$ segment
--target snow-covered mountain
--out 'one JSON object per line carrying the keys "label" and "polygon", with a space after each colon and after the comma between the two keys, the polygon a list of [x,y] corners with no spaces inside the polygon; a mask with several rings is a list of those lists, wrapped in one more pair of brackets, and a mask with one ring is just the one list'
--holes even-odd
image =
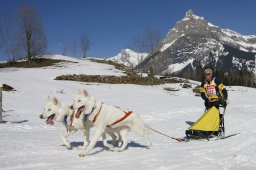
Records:
{"label": "snow-covered mountain", "polygon": [[112,60],[118,63],[123,64],[128,67],[134,68],[136,66],[148,56],[148,54],[146,53],[138,53],[133,51],[129,49],[123,49],[122,51],[115,56],[111,58],[108,59],[111,60]]}
{"label": "snow-covered mountain", "polygon": [[186,71],[190,71],[199,66],[205,66],[206,64],[210,64],[226,72],[230,71],[231,69],[245,71],[255,72],[256,39],[256,36],[252,35],[248,36],[244,36],[234,31],[227,29],[222,29],[212,24],[203,18],[196,15],[190,9],[186,14],[184,18],[176,23],[175,27],[170,30],[162,41],[152,54],[150,54],[137,68],[144,68],[141,70],[146,72],[152,68],[153,68],[155,73],[159,74],[170,73],[177,73]]}

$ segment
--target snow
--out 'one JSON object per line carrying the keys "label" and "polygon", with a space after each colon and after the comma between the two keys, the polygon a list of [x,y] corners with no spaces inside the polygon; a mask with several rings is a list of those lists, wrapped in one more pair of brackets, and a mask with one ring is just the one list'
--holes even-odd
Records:
{"label": "snow", "polygon": [[251,39],[255,39],[256,37],[255,35],[244,35],[243,38],[247,40]]}
{"label": "snow", "polygon": [[246,52],[249,52],[249,50],[248,50],[243,47],[239,47],[239,50]]}
{"label": "snow", "polygon": [[162,48],[160,50],[162,53],[164,51],[174,44],[177,39],[174,40],[170,43],[168,43],[164,44]]}
{"label": "snow", "polygon": [[227,36],[232,37],[233,36],[237,37],[241,37],[241,34],[238,33],[232,30],[228,29],[222,29],[222,33],[223,31]]}
{"label": "snow", "polygon": [[55,59],[60,60],[73,61],[73,62],[80,61],[80,59],[68,56],[61,55],[57,54],[53,55],[45,55],[41,57],[44,58]]}
{"label": "snow", "polygon": [[211,27],[216,27],[216,26],[209,22],[208,21],[208,25]]}
{"label": "snow", "polygon": [[186,67],[188,65],[192,63],[195,59],[190,59],[186,61],[185,62],[172,64],[168,66],[168,70],[170,73],[174,73],[179,71]]}
{"label": "snow", "polygon": [[256,44],[250,44],[245,42],[239,41],[237,41],[238,44],[246,48],[252,48],[256,49]]}
{"label": "snow", "polygon": [[191,19],[192,18],[196,20],[204,20],[204,17],[196,16],[198,15],[192,14],[194,15],[189,16],[191,15],[188,16],[186,16],[180,21],[187,21]]}
{"label": "snow", "polygon": [[[256,38],[256,36],[252,35],[246,36],[244,36],[234,31],[227,29],[222,29],[222,32],[226,34],[227,36],[228,37],[223,37],[223,40],[226,41],[230,42],[234,44],[237,44],[243,47],[239,49],[246,52],[250,51],[247,49],[249,48],[253,48],[255,51],[256,47],[256,44],[248,43],[246,42],[247,40],[252,38]],[[236,37],[240,39],[240,41],[235,41],[231,38],[233,37]]]}
{"label": "snow", "polygon": [[240,38],[238,37],[242,38],[241,37],[245,39],[246,40],[253,39],[251,38],[256,38],[256,36],[254,35],[242,35],[239,33],[229,29],[222,29],[222,33],[223,32],[230,37],[234,36]]}
{"label": "snow", "polygon": [[232,61],[233,65],[236,66],[240,71],[242,68],[242,62],[245,62],[243,60],[241,63],[240,59],[241,61],[242,59],[234,57],[233,56]]}
{"label": "snow", "polygon": [[187,21],[191,19],[187,17],[186,17],[181,20],[182,21]]}
{"label": "snow", "polygon": [[[117,85],[53,80],[57,75],[82,73],[83,74],[122,75],[123,73],[109,65],[96,63],[86,60],[75,59],[77,63],[62,63],[55,66],[40,68],[10,68],[0,69],[0,81],[14,87],[18,91],[10,92],[3,92],[3,119],[5,123],[0,124],[0,169],[9,170],[35,170],[58,169],[66,170],[77,169],[133,170],[138,169],[156,170],[177,169],[256,169],[256,148],[255,144],[256,136],[255,124],[256,120],[255,101],[256,89],[236,86],[228,88],[230,104],[227,109],[225,118],[226,134],[239,133],[241,134],[224,140],[200,141],[193,141],[186,143],[180,143],[155,133],[150,138],[153,144],[150,148],[145,147],[145,140],[131,132],[128,134],[129,140],[128,148],[123,152],[114,152],[106,150],[103,146],[102,141],[98,142],[91,154],[82,158],[78,157],[79,150],[78,146],[83,144],[82,132],[75,134],[69,138],[73,146],[73,150],[68,150],[63,146],[60,137],[65,130],[63,126],[57,123],[53,126],[47,125],[39,117],[42,111],[48,95],[57,96],[62,102],[71,103],[79,90],[85,89],[97,99],[113,105],[132,109],[139,114],[146,124],[166,134],[176,137],[184,137],[184,132],[189,126],[186,121],[195,121],[202,115],[204,108],[202,99],[195,96],[191,89],[183,89],[180,84],[166,84],[157,86]],[[175,92],[167,92],[162,88],[169,87],[180,90]],[[201,83],[192,82],[193,87]],[[58,93],[61,89],[65,93]],[[93,128],[91,134],[96,130]]]}
{"label": "snow", "polygon": [[148,56],[148,53],[138,53],[133,51],[129,49],[125,49],[120,52],[120,53],[113,57],[109,58],[109,60],[112,60],[125,65],[125,66],[132,67],[132,68],[136,66]]}
{"label": "snow", "polygon": [[248,48],[250,49],[251,48],[253,49],[250,51],[254,52],[256,48],[256,44],[253,44],[247,43],[243,41],[235,41],[229,37],[222,37],[222,40],[225,42],[229,42],[233,44],[241,46],[242,48],[239,49],[246,52],[249,51]]}

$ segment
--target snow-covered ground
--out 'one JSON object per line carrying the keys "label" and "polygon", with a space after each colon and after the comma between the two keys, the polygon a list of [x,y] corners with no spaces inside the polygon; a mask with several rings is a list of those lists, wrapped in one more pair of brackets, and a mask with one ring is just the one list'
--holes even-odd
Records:
{"label": "snow-covered ground", "polygon": [[[12,92],[3,92],[3,119],[5,123],[0,124],[0,169],[9,170],[18,169],[31,170],[62,169],[60,170],[80,169],[129,170],[142,169],[149,170],[190,169],[256,169],[256,131],[255,127],[256,121],[255,99],[256,89],[243,87],[228,87],[230,103],[227,108],[225,120],[226,134],[239,133],[241,134],[224,140],[200,141],[193,141],[186,143],[180,143],[155,133],[150,138],[153,144],[150,148],[145,147],[145,140],[131,132],[129,136],[129,146],[124,152],[114,152],[104,149],[102,141],[98,142],[94,150],[87,156],[82,158],[78,157],[79,150],[78,146],[83,144],[82,133],[80,132],[70,137],[73,146],[73,150],[68,150],[63,146],[60,137],[66,128],[56,122],[54,127],[46,124],[38,117],[42,112],[48,95],[56,96],[63,101],[71,104],[79,89],[85,89],[97,99],[113,105],[131,109],[141,116],[145,123],[166,134],[176,137],[184,137],[184,131],[190,126],[185,122],[193,122],[202,115],[204,108],[202,99],[195,96],[191,89],[182,89],[180,84],[168,84],[156,86],[122,85],[116,85],[52,80],[58,75],[65,74],[90,74],[123,75],[123,73],[109,65],[96,63],[85,60],[74,59],[76,63],[63,63],[50,67],[28,69],[16,68],[0,69],[0,83],[5,83],[14,87],[18,91]],[[162,89],[165,87],[170,87],[181,90],[174,92],[168,92]],[[93,135],[94,129],[90,131]],[[54,56],[58,58],[63,56]]]}

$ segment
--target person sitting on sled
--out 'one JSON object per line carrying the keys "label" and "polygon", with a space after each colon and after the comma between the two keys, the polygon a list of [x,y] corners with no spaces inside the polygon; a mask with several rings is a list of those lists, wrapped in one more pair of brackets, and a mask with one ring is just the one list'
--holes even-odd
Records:
{"label": "person sitting on sled", "polygon": [[220,107],[221,106],[225,108],[226,108],[227,102],[228,93],[224,86],[218,79],[213,76],[213,69],[210,67],[206,67],[204,70],[204,79],[201,85],[201,86],[200,90],[202,99],[204,99],[205,103],[206,110],[204,114],[185,132],[186,134],[186,139],[193,139],[191,138],[198,139],[205,139],[209,140],[209,138],[216,136],[220,137],[225,135],[224,117],[225,109],[224,110],[223,114],[220,114],[219,106]]}
{"label": "person sitting on sled", "polygon": [[215,106],[218,110],[220,105],[221,105],[225,108],[227,104],[228,93],[223,84],[218,79],[213,76],[213,69],[209,67],[206,67],[204,70],[204,81],[202,82],[200,90],[202,99],[205,101],[205,106],[207,110],[214,106]]}

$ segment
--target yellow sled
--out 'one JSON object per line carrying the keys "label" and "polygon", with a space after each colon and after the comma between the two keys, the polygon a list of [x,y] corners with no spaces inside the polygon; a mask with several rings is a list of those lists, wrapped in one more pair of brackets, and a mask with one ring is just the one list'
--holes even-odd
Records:
{"label": "yellow sled", "polygon": [[214,132],[219,131],[220,123],[220,119],[219,110],[214,106],[211,108],[200,117],[189,129],[190,130],[206,131],[210,131]]}

